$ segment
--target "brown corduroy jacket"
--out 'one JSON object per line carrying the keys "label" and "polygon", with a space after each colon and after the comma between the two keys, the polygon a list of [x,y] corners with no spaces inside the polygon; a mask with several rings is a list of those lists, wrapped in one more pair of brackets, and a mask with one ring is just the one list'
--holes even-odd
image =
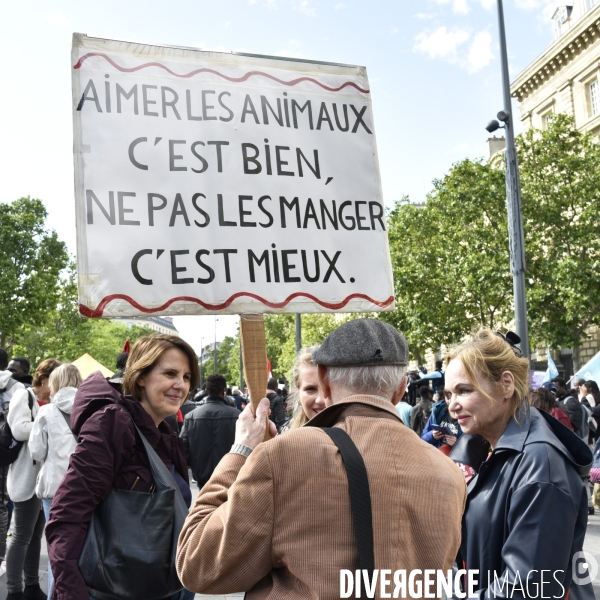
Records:
{"label": "brown corduroy jacket", "polygon": [[[248,599],[336,599],[340,597],[340,569],[357,570],[359,566],[346,474],[338,449],[327,435],[316,427],[339,426],[348,433],[363,456],[369,479],[373,518],[375,569],[407,570],[419,569],[450,569],[460,546],[461,521],[466,495],[464,479],[458,467],[435,447],[423,441],[401,422],[392,404],[381,397],[361,395],[349,397],[325,409],[305,426],[259,445],[247,459],[239,454],[227,454],[220,462],[209,481],[200,492],[181,532],[177,554],[177,569],[184,587],[197,593],[218,594],[248,591]],[[393,584],[385,591],[393,592]]]}

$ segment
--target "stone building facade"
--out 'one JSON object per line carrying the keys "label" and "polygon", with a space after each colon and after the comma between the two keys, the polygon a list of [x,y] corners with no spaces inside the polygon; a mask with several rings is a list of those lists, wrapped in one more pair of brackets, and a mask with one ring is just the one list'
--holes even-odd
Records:
{"label": "stone building facade", "polygon": [[554,113],[566,113],[574,117],[577,128],[599,134],[600,128],[600,0],[576,0],[572,5],[559,7],[554,15],[555,39],[548,49],[525,69],[516,79],[511,87],[512,96],[518,98],[523,130],[532,127],[544,129]]}
{"label": "stone building facade", "polygon": [[141,317],[135,317],[115,318],[110,320],[129,327],[136,326],[149,328],[161,334],[165,334],[179,336],[180,334],[175,326],[171,317],[139,316]]}

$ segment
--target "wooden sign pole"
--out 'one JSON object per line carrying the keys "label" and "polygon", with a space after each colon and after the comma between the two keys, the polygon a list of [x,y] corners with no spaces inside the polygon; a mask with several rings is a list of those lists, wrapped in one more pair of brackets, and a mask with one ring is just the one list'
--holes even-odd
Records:
{"label": "wooden sign pole", "polygon": [[[253,412],[256,414],[256,409],[260,401],[265,395],[268,377],[264,315],[240,315],[240,326],[241,344],[245,379],[248,387]],[[271,438],[267,421],[267,427],[265,433],[265,441]]]}

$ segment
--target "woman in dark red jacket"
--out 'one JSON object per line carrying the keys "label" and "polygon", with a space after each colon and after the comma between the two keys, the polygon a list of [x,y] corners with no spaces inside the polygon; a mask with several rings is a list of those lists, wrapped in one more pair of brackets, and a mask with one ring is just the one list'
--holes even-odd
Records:
{"label": "woman in dark red jacket", "polygon": [[548,413],[558,420],[572,431],[574,430],[567,415],[561,408],[557,406],[555,397],[550,391],[543,387],[541,387],[532,392],[530,396],[530,405],[535,407]]}
{"label": "woman in dark red jacket", "polygon": [[114,389],[99,372],[88,377],[78,390],[71,414],[71,425],[79,443],[71,458],[69,468],[55,495],[46,531],[54,582],[52,600],[89,600],[90,595],[77,565],[94,510],[113,488],[151,493],[154,482],[143,443],[136,435],[132,419],[173,475],[188,505],[192,502],[182,442],[163,420],[166,416],[176,414],[187,397],[190,387],[194,388],[198,381],[198,366],[196,354],[190,346],[179,337],[159,335],[138,340],[129,358],[123,381],[124,396]]}

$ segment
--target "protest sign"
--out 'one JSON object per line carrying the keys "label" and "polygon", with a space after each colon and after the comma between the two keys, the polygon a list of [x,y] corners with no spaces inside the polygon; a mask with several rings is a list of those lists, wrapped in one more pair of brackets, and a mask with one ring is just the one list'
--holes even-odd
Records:
{"label": "protest sign", "polygon": [[80,313],[89,317],[114,317],[144,314],[179,314],[291,312],[361,312],[393,309],[393,284],[384,213],[370,93],[366,70],[361,67],[157,46],[102,39],[74,33],[72,52],[75,173]]}

